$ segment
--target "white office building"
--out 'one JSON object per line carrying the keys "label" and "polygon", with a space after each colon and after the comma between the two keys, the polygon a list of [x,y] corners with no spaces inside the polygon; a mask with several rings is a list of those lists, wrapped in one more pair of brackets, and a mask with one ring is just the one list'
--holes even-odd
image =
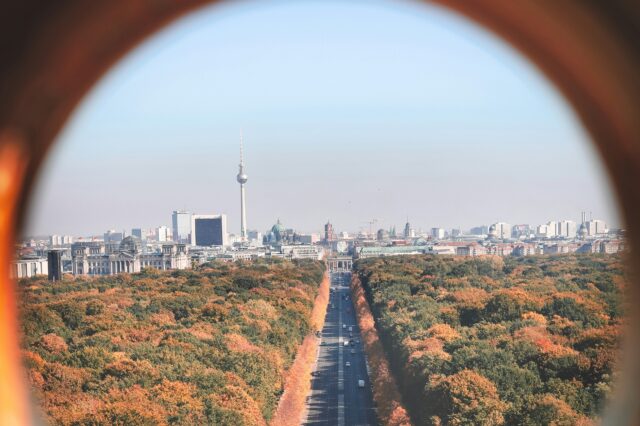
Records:
{"label": "white office building", "polygon": [[172,235],[171,230],[169,227],[165,226],[161,226],[156,229],[157,242],[165,242],[172,241]]}
{"label": "white office building", "polygon": [[511,225],[503,222],[499,222],[492,224],[489,228],[489,238],[502,239],[507,239],[511,238],[512,233],[512,229]]}
{"label": "white office building", "polygon": [[576,222],[569,220],[563,220],[558,222],[557,229],[557,236],[567,238],[575,238],[577,231],[577,226]]}
{"label": "white office building", "polygon": [[603,235],[608,233],[608,229],[605,222],[602,220],[598,220],[597,219],[586,222],[587,231],[589,236]]}
{"label": "white office building", "polygon": [[172,221],[173,241],[181,243],[190,243],[191,226],[192,222],[191,218],[192,214],[191,212],[181,210],[177,210],[172,212]]}
{"label": "white office building", "polygon": [[431,236],[435,239],[444,239],[446,234],[446,233],[445,229],[441,228],[432,228],[431,231]]}

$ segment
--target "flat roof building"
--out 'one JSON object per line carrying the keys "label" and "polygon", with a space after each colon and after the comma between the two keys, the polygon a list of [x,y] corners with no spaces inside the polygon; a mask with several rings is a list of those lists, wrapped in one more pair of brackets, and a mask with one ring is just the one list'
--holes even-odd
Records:
{"label": "flat roof building", "polygon": [[228,246],[227,220],[226,215],[222,214],[218,215],[197,215],[193,214],[191,221],[191,245],[196,246]]}
{"label": "flat roof building", "polygon": [[181,243],[186,243],[190,242],[191,229],[192,223],[192,213],[187,211],[177,210],[172,212],[172,219],[173,241]]}
{"label": "flat roof building", "polygon": [[49,281],[61,281],[63,276],[63,270],[62,259],[63,251],[59,250],[51,250],[47,252],[48,272],[48,277]]}

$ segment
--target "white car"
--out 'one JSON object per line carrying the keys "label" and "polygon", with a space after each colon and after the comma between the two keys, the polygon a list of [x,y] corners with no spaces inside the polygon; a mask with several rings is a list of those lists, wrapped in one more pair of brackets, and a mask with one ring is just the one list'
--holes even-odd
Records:
{"label": "white car", "polygon": [[364,380],[358,380],[358,387],[360,388],[364,388],[365,384]]}
{"label": "white car", "polygon": [[348,360],[345,364],[346,367],[350,367],[351,365],[351,364]]}

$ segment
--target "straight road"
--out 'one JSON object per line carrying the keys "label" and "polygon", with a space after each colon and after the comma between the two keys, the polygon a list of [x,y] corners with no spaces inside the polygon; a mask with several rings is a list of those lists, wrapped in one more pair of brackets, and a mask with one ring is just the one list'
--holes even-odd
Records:
{"label": "straight road", "polygon": [[[331,296],[320,343],[317,363],[313,373],[311,393],[307,400],[307,416],[304,425],[350,426],[377,425],[370,383],[367,371],[366,356],[364,352],[359,329],[350,295],[349,285],[351,277],[349,273],[331,273]],[[364,382],[360,388],[360,381]]]}

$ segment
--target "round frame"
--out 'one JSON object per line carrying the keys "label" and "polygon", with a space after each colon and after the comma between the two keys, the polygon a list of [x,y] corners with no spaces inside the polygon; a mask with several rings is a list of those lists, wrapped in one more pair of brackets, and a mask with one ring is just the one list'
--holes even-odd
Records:
{"label": "round frame", "polygon": [[[52,2],[24,0],[4,6],[0,19],[0,149],[0,378],[0,424],[21,425],[34,423],[27,387],[21,367],[14,281],[9,279],[9,263],[12,259],[15,240],[36,175],[54,139],[79,102],[97,80],[120,58],[144,39],[184,14],[217,0],[63,0]],[[628,254],[629,264],[635,270],[640,263],[640,254],[632,248],[640,246],[640,42],[640,4],[631,0],[604,1],[592,0],[559,1],[555,0],[434,0],[439,4],[458,12],[494,32],[511,44],[538,66],[566,97],[591,135],[609,173],[621,211],[631,249]],[[640,354],[640,327],[632,327],[627,334],[623,379],[605,417],[605,424],[637,424],[639,420]],[[634,284],[630,295],[634,302],[640,302],[640,294]],[[632,311],[631,324],[640,324],[640,318]]]}

